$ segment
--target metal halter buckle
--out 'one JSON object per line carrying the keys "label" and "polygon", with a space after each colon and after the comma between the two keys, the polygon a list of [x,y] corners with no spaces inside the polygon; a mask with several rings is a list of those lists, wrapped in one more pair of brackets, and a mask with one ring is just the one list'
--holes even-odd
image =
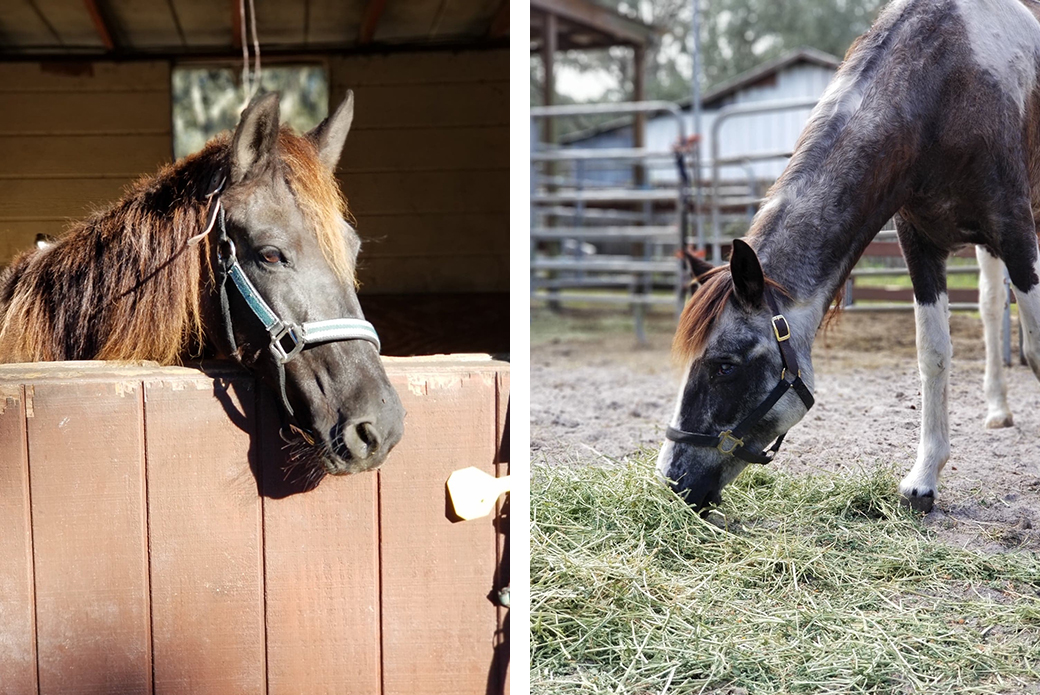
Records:
{"label": "metal halter buckle", "polygon": [[[279,360],[283,363],[287,362],[297,355],[303,348],[305,344],[301,337],[297,333],[296,326],[283,324],[280,330],[272,333],[271,349]],[[287,349],[283,342],[287,337],[291,342],[291,346]]]}
{"label": "metal halter buckle", "polygon": [[791,334],[790,326],[786,318],[781,314],[772,317],[772,325],[777,342],[783,342],[789,339]]}
{"label": "metal halter buckle", "polygon": [[744,443],[742,439],[737,438],[733,436],[731,430],[727,430],[719,434],[720,441],[716,448],[723,454],[732,454],[737,448],[742,447]]}

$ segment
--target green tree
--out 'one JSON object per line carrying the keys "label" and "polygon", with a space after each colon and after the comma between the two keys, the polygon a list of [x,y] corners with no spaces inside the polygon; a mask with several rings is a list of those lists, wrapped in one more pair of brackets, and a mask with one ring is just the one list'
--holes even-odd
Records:
{"label": "green tree", "polygon": [[[792,49],[809,46],[841,57],[855,38],[867,30],[883,5],[883,0],[701,0],[701,34],[702,88],[707,89]],[[691,65],[689,31],[691,16],[690,0],[596,0],[602,4],[661,30],[659,41],[647,53],[647,98],[675,100],[689,96]],[[601,71],[611,76],[614,85],[605,96],[605,100],[624,100],[631,94],[631,50],[622,48],[596,51],[571,51],[557,56],[558,64],[570,66],[580,71]],[[532,57],[532,104],[541,99],[538,89],[541,79],[540,61]]]}

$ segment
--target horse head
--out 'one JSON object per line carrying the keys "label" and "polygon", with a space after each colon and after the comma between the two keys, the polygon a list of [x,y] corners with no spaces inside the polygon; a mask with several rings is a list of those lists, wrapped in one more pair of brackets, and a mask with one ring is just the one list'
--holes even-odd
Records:
{"label": "horse head", "polygon": [[204,310],[207,337],[217,348],[260,376],[280,398],[290,422],[288,439],[315,469],[334,474],[354,473],[378,467],[403,434],[404,409],[383,368],[374,329],[364,319],[356,291],[355,262],[362,242],[345,217],[347,209],[334,175],[353,117],[353,97],[350,93],[334,114],[303,137],[279,126],[277,94],[257,98],[243,113],[229,144],[226,166],[217,171],[208,191],[211,209],[209,243],[202,245],[214,278],[208,285],[208,310]]}
{"label": "horse head", "polygon": [[686,365],[676,407],[657,461],[657,472],[692,506],[699,510],[721,501],[721,490],[750,463],[766,463],[771,459],[787,431],[802,418],[812,404],[811,344],[816,326],[807,329],[798,310],[777,284],[766,278],[754,249],[741,240],[735,240],[730,263],[700,276],[701,284],[683,311],[673,345],[674,354]]}

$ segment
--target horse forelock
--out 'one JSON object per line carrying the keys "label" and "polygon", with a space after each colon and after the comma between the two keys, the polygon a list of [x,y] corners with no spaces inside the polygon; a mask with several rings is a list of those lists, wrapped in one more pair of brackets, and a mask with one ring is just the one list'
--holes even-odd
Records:
{"label": "horse forelock", "polygon": [[320,161],[316,147],[308,138],[294,134],[290,129],[282,127],[279,138],[280,159],[285,168],[286,179],[305,218],[313,228],[323,254],[333,271],[345,282],[356,283],[355,268],[343,234],[342,223],[344,219],[351,220],[347,203],[333,172]]}
{"label": "horse forelock", "polygon": [[733,291],[733,280],[728,266],[720,266],[699,277],[700,284],[682,311],[672,346],[673,357],[683,364],[697,357],[702,350],[715,324],[721,315]]}
{"label": "horse forelock", "polygon": [[[700,285],[684,308],[680,317],[672,345],[672,356],[678,363],[685,364],[700,356],[725,309],[734,291],[734,281],[728,264],[718,267],[699,277]],[[765,277],[766,287],[783,296],[789,296],[788,292],[778,283],[769,277]]]}

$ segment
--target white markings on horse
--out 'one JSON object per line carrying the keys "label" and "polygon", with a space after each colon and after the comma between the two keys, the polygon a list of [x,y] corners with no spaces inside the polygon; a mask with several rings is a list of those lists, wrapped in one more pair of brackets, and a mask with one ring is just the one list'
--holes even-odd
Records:
{"label": "white markings on horse", "polygon": [[1007,287],[1004,281],[1004,264],[991,254],[982,246],[976,246],[976,255],[980,270],[979,277],[979,298],[980,312],[984,327],[986,361],[984,383],[984,392],[987,405],[987,414],[984,422],[985,428],[997,428],[1013,426],[1013,418],[1007,403],[1007,388],[1001,356],[1003,313],[1008,302]]}
{"label": "white markings on horse", "polygon": [[949,458],[950,448],[948,410],[948,389],[952,349],[949,327],[949,309],[948,296],[944,291],[934,304],[919,304],[915,301],[918,360],[922,384],[922,421],[917,462],[900,484],[900,491],[914,506],[926,511],[930,510],[935,497],[939,473]]}
{"label": "white markings on horse", "polygon": [[993,75],[1005,92],[1017,101],[1020,116],[1024,115],[1027,98],[1034,88],[1036,80],[1037,46],[1040,42],[1040,25],[1032,14],[1017,0],[957,0],[956,4],[965,26],[975,61],[979,66]]}

